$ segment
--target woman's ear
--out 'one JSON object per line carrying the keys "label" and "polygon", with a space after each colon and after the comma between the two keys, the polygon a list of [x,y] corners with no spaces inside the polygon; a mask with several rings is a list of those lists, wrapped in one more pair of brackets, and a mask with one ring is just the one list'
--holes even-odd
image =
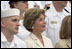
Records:
{"label": "woman's ear", "polygon": [[32,28],[33,29],[34,29],[33,25]]}

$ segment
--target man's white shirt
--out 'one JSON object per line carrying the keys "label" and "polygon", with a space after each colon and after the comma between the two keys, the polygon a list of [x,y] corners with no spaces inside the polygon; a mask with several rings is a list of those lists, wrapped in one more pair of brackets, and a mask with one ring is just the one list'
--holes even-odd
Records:
{"label": "man's white shirt", "polygon": [[12,41],[13,42],[8,42],[6,38],[2,32],[1,33],[1,48],[27,48],[26,43],[20,39],[16,36],[14,34],[14,37]]}

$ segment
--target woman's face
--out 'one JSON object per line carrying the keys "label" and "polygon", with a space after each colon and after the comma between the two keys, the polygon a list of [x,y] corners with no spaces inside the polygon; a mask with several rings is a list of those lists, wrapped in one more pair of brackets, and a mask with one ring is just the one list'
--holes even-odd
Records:
{"label": "woman's face", "polygon": [[44,15],[42,14],[40,14],[39,18],[36,20],[34,25],[33,26],[34,28],[32,29],[38,32],[42,32],[45,31],[46,28],[45,27],[46,24]]}

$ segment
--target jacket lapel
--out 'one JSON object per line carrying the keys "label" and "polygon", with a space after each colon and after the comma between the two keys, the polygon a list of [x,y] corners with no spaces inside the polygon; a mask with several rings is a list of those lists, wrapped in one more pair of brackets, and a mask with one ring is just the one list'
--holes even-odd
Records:
{"label": "jacket lapel", "polygon": [[32,32],[31,37],[34,41],[37,46],[43,48],[43,47],[39,39],[38,39]]}

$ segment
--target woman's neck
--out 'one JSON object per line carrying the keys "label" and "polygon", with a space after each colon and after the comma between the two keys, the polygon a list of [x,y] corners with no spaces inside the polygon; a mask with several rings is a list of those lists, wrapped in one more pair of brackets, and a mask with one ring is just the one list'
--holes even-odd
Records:
{"label": "woman's neck", "polygon": [[37,36],[37,38],[41,39],[42,37],[41,32],[35,31],[32,32]]}
{"label": "woman's neck", "polygon": [[42,37],[41,32],[34,31],[36,32],[33,32],[40,41],[44,47],[44,43]]}

